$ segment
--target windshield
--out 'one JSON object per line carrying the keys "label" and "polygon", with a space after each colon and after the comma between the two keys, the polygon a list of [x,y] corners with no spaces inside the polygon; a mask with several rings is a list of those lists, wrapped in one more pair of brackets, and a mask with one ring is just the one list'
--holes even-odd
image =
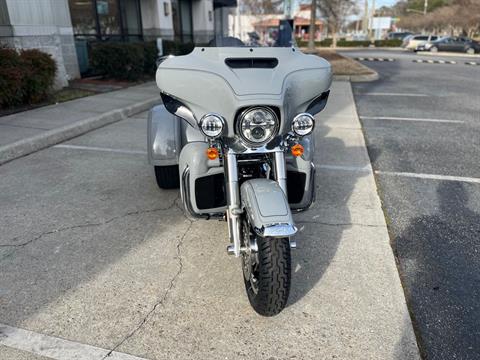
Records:
{"label": "windshield", "polygon": [[289,47],[296,46],[295,39],[295,34],[293,30],[294,24],[294,20],[284,13],[282,9],[270,9],[271,13],[258,13],[251,11],[252,9],[245,6],[225,8],[220,9],[224,14],[220,17],[225,20],[216,22],[213,36],[207,44],[208,47]]}

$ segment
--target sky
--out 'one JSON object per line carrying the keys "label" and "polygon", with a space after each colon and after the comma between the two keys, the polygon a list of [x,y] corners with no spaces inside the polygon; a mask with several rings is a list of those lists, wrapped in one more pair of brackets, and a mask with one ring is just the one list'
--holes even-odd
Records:
{"label": "sky", "polygon": [[395,4],[396,2],[396,0],[376,0],[375,2],[376,8],[379,8],[383,6],[391,6]]}

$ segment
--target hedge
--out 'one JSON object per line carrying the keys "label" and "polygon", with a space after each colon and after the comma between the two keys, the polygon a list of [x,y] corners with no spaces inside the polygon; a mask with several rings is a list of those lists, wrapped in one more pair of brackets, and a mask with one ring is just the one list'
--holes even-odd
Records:
{"label": "hedge", "polygon": [[14,49],[4,48],[0,48],[0,108],[6,108],[24,104],[31,104],[41,102],[47,98],[52,88],[54,82],[56,71],[56,64],[54,60],[50,55],[35,49],[31,49],[18,51]]}
{"label": "hedge", "polygon": [[[156,63],[158,52],[155,41],[150,42],[132,43],[92,43],[91,64],[95,73],[102,74],[107,77],[121,80],[136,81],[140,79],[144,76],[154,76],[156,69]],[[192,43],[182,43],[171,41],[164,41],[163,46],[164,54],[183,55],[192,51],[195,45]]]}
{"label": "hedge", "polygon": [[388,39],[384,40],[376,40],[374,43],[376,47],[397,47],[401,46],[403,41],[400,39]]}
{"label": "hedge", "polygon": [[[337,47],[367,47],[372,43],[368,40],[345,40],[344,38],[340,38],[337,42]],[[401,46],[403,40],[395,39],[389,39],[387,40],[377,40],[373,42],[376,47],[396,47]],[[316,47],[330,47],[332,44],[332,39],[328,38],[321,41],[316,41],[315,44]],[[299,47],[308,47],[308,41],[298,40],[297,39],[297,43]]]}

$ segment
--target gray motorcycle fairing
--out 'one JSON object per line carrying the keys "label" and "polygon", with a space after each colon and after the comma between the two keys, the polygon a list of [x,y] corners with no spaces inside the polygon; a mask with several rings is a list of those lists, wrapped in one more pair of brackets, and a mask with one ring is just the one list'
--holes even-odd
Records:
{"label": "gray motorcycle fairing", "polygon": [[[193,52],[187,55],[170,58],[161,63],[157,71],[156,79],[161,92],[179,101],[192,111],[197,120],[208,113],[214,112],[223,116],[227,122],[227,137],[233,137],[235,115],[239,109],[250,106],[260,105],[278,107],[281,116],[280,133],[289,132],[294,116],[307,110],[311,103],[329,89],[332,78],[330,63],[315,55],[307,55],[294,48],[246,48],[195,48]],[[230,58],[264,58],[271,57],[278,59],[278,65],[273,68],[230,68],[225,61]]]}

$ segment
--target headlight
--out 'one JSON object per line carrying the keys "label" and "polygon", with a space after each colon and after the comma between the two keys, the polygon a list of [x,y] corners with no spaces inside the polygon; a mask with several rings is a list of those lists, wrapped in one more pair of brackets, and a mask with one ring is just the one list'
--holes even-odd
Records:
{"label": "headlight", "polygon": [[301,113],[296,116],[293,120],[292,125],[292,129],[295,134],[299,136],[304,136],[309,134],[313,131],[314,125],[314,118],[311,114],[307,113]]}
{"label": "headlight", "polygon": [[213,114],[205,114],[200,121],[200,129],[204,135],[210,138],[215,138],[219,137],[222,133],[224,129],[224,122],[223,118],[219,115]]}
{"label": "headlight", "polygon": [[258,145],[266,143],[274,137],[278,131],[279,123],[277,116],[271,109],[264,107],[253,107],[255,108],[250,108],[244,111],[241,115],[237,125],[239,135],[248,143]]}

